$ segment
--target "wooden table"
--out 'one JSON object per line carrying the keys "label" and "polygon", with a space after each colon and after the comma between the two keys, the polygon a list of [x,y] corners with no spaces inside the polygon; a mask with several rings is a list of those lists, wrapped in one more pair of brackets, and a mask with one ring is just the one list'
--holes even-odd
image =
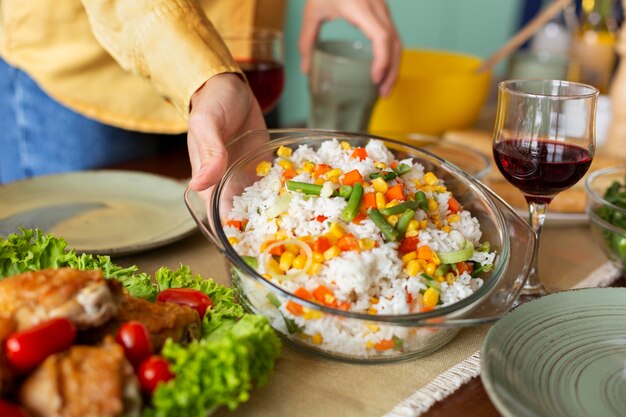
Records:
{"label": "wooden table", "polygon": [[[434,405],[424,416],[429,417],[444,417],[460,415],[467,417],[496,417],[500,415],[488,397],[482,384],[480,378],[475,378],[461,387],[457,392]],[[190,178],[190,166],[185,149],[180,149],[151,159],[126,163],[113,167],[117,169],[126,169],[153,173],[179,179]],[[577,252],[583,251],[589,242],[572,242],[570,236],[575,236],[576,228],[545,228],[542,241],[545,246],[557,246],[561,241],[572,245],[572,251]],[[539,262],[540,270],[547,274],[555,273],[559,271],[550,257],[558,256],[558,263],[568,262],[568,254],[566,250],[546,252],[546,250],[540,251]],[[626,280],[622,277],[613,286],[626,287]],[[598,257],[599,251],[597,245],[593,244],[588,248]],[[581,260],[569,260],[575,262]],[[583,263],[579,267],[584,268]]]}

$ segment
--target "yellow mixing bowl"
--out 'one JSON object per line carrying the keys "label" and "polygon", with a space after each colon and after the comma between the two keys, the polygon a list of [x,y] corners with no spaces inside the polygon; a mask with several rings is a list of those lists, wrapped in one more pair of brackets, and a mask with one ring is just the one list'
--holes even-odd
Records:
{"label": "yellow mixing bowl", "polygon": [[426,50],[404,50],[397,84],[389,97],[379,99],[374,109],[369,126],[370,132],[407,132],[440,135],[446,130],[470,127],[474,124],[487,97],[491,74],[487,72],[477,74],[475,71],[483,61],[477,57],[453,52]]}

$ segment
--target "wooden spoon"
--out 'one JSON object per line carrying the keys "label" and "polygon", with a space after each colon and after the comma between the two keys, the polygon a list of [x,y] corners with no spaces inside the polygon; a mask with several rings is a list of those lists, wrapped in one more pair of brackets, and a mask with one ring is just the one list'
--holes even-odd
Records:
{"label": "wooden spoon", "polygon": [[530,21],[522,28],[503,46],[486,59],[476,71],[478,73],[489,71],[498,63],[520,47],[525,42],[532,36],[550,20],[571,3],[571,0],[555,0],[550,6],[546,7],[543,11]]}

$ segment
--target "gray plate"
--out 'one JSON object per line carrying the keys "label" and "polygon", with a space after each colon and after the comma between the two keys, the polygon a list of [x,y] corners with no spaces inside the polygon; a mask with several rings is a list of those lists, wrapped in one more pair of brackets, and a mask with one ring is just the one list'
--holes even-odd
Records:
{"label": "gray plate", "polygon": [[52,233],[67,240],[68,246],[80,252],[115,255],[125,255],[161,246],[185,237],[194,231],[196,227],[183,202],[184,185],[174,180],[150,174],[127,171],[89,171],[33,178],[0,186],[0,236],[19,231],[19,227],[42,229],[45,233]]}
{"label": "gray plate", "polygon": [[505,416],[586,417],[617,417],[626,415],[626,288],[594,288],[568,291],[549,295],[522,305],[506,315],[488,332],[481,353],[481,369],[482,379],[488,394],[499,411]]}

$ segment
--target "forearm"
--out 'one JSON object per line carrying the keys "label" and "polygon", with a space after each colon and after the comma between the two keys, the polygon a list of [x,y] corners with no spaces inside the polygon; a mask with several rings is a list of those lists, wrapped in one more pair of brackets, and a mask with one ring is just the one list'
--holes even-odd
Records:
{"label": "forearm", "polygon": [[227,72],[240,72],[214,28],[194,0],[82,0],[87,11],[94,35],[108,52],[126,69],[149,79],[164,97],[172,102],[186,118],[188,114],[191,95],[207,80],[216,74]]}

